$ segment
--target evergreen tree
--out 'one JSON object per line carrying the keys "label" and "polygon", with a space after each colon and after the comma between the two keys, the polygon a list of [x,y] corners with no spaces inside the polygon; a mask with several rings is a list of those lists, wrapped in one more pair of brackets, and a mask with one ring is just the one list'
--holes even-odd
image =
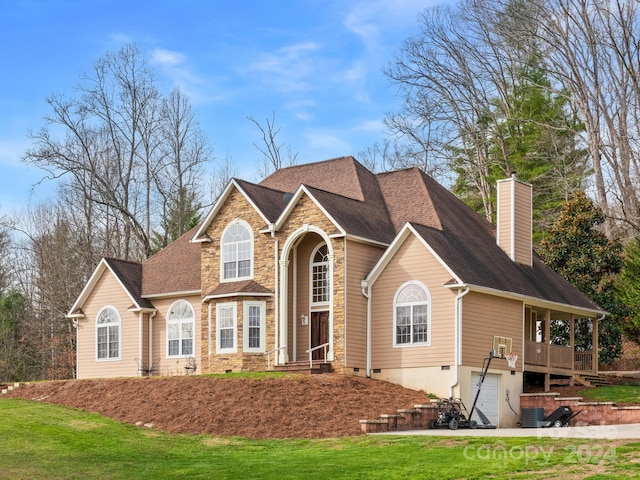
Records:
{"label": "evergreen tree", "polygon": [[[622,267],[622,245],[617,241],[610,240],[597,228],[604,223],[604,214],[584,192],[578,192],[565,205],[559,218],[551,228],[549,234],[541,243],[539,253],[546,264],[611,314],[599,323],[599,357],[601,362],[610,363],[621,354],[621,321],[625,313],[624,305],[619,302],[616,293],[615,280]],[[589,335],[577,335],[576,344],[588,349],[590,342]]]}
{"label": "evergreen tree", "polygon": [[637,342],[640,342],[640,238],[635,238],[626,246],[623,266],[622,271],[617,280],[618,296],[619,301],[625,305],[627,309],[622,325],[623,331],[627,337]]}

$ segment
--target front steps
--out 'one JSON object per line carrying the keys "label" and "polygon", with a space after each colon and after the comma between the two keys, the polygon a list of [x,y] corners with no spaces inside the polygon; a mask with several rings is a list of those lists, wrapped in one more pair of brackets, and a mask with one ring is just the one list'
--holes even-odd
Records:
{"label": "front steps", "polygon": [[18,388],[21,384],[17,382],[16,383],[0,385],[0,394],[4,395]]}
{"label": "front steps", "polygon": [[575,380],[588,387],[608,386],[612,384],[606,377],[602,375],[582,374],[575,374]]}
{"label": "front steps", "polygon": [[399,431],[421,430],[430,428],[431,421],[436,419],[438,415],[437,405],[433,404],[416,405],[411,409],[398,409],[396,413],[390,414],[382,414],[378,419],[370,419],[360,420],[361,430],[365,433],[375,433]]}
{"label": "front steps", "polygon": [[300,361],[292,362],[282,365],[277,365],[273,367],[273,371],[302,374],[318,374],[331,373],[333,370],[331,363],[316,360],[311,367],[309,361]]}

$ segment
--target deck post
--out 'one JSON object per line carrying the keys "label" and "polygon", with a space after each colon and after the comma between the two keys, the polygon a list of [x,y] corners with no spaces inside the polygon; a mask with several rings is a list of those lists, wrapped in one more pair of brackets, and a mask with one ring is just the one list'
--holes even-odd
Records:
{"label": "deck post", "polygon": [[595,375],[598,375],[599,365],[599,355],[598,330],[599,322],[597,317],[593,317],[592,342],[592,370]]}
{"label": "deck post", "polygon": [[571,376],[569,382],[570,386],[574,386],[575,372],[575,318],[574,314],[570,314],[570,346],[572,358],[571,363]]}

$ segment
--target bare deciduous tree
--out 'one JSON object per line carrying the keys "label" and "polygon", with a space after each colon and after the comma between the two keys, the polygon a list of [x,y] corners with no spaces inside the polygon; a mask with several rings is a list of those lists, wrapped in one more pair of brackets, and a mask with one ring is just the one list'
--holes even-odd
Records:
{"label": "bare deciduous tree", "polygon": [[[276,138],[280,132],[281,128],[276,126],[275,111],[270,118],[266,118],[266,126],[261,125],[254,117],[247,117],[261,132],[264,146],[260,146],[254,143],[253,145],[261,152],[262,156],[261,160],[256,163],[256,176],[261,179],[281,168],[294,165],[296,164],[299,152],[292,152],[290,145],[281,142]],[[286,147],[286,151],[282,150]]]}

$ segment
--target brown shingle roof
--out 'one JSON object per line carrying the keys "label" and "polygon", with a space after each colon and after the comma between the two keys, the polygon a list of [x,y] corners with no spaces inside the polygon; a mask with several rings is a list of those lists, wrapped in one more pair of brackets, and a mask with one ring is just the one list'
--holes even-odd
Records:
{"label": "brown shingle roof", "polygon": [[273,292],[260,284],[253,280],[247,280],[245,281],[219,283],[213,290],[206,295],[208,297],[219,297],[239,295],[249,296],[254,295],[272,294]]}
{"label": "brown shingle roof", "polygon": [[298,188],[302,184],[349,198],[381,204],[380,194],[375,175],[358,162],[352,156],[347,156],[324,161],[299,165],[280,169],[261,181],[260,185],[284,192],[295,192]]}
{"label": "brown shingle roof", "polygon": [[384,204],[377,204],[369,202],[363,202],[311,187],[306,188],[336,222],[348,234],[389,244],[393,239],[395,233],[386,208]]}
{"label": "brown shingle roof", "polygon": [[142,308],[153,308],[153,305],[146,299],[142,298],[141,292],[142,278],[142,265],[138,263],[110,258],[105,258],[104,260],[120,281],[129,293],[137,305]]}
{"label": "brown shingle roof", "polygon": [[386,203],[396,234],[406,222],[419,224],[441,230],[442,226],[427,185],[430,179],[416,167],[409,169],[386,173],[377,174],[378,182]]}
{"label": "brown shingle roof", "polygon": [[190,241],[198,227],[193,228],[156,254],[145,261],[142,267],[143,272],[142,281],[142,295],[147,296],[180,292],[201,291],[200,244],[195,244]]}
{"label": "brown shingle roof", "polygon": [[271,223],[275,222],[285,208],[287,201],[286,192],[241,180],[235,179],[236,182],[256,206]]}

